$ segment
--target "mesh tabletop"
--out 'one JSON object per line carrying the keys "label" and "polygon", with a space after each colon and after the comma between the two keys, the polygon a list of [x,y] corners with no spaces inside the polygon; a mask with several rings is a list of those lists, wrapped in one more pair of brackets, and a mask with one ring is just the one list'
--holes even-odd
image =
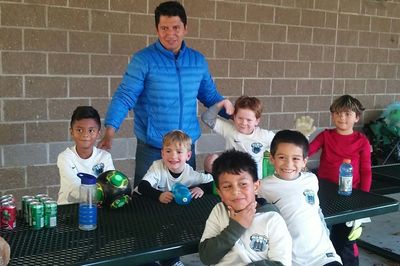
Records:
{"label": "mesh tabletop", "polygon": [[384,165],[376,166],[372,167],[372,182],[371,191],[380,194],[387,194],[396,193],[400,192],[400,164],[393,164],[391,165]]}
{"label": "mesh tabletop", "polygon": [[122,208],[113,210],[106,208],[98,209],[98,226],[96,230],[90,231],[83,231],[78,229],[78,204],[58,206],[58,223],[56,228],[46,228],[35,230],[28,226],[21,218],[17,218],[17,228],[11,231],[1,229],[1,234],[10,244],[12,252],[10,265],[46,265],[95,264],[99,262],[111,264],[122,264],[121,257],[128,261],[130,265],[154,260],[158,250],[163,250],[168,258],[168,249],[179,249],[182,245],[187,249],[193,249],[192,253],[196,252],[199,241],[209,214],[219,199],[212,195],[205,195],[200,199],[195,199],[188,205],[180,206],[174,203],[163,204],[144,197],[135,197],[130,204]]}
{"label": "mesh tabletop", "polygon": [[344,196],[338,195],[337,190],[338,189],[337,185],[321,179],[319,183],[320,187],[318,195],[320,199],[320,205],[324,215],[327,224],[334,224],[377,215],[397,211],[399,208],[399,203],[397,200],[377,194],[364,192],[359,190],[354,190],[350,196]]}

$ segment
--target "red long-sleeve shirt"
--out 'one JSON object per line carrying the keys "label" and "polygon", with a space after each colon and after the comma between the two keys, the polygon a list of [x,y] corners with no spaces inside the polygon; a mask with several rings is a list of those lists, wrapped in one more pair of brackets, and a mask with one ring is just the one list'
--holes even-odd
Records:
{"label": "red long-sleeve shirt", "polygon": [[318,171],[318,177],[328,180],[335,183],[338,183],[339,173],[339,167],[343,160],[344,159],[351,159],[351,163],[353,167],[353,188],[360,189],[364,191],[369,191],[371,186],[372,179],[371,162],[371,149],[370,144],[365,135],[360,132],[355,131],[349,135],[341,135],[337,133],[335,129],[327,129],[316,136],[316,138],[310,143],[309,156],[313,155],[315,153],[320,149],[322,149]]}

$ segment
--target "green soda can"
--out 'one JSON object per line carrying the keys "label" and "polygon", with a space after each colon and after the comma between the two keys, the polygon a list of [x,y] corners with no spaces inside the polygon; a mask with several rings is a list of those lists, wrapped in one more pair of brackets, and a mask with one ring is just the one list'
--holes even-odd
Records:
{"label": "green soda can", "polygon": [[44,202],[43,201],[44,207],[44,226],[47,228],[52,228],[57,226],[57,202],[53,200],[48,200]]}
{"label": "green soda can", "polygon": [[28,214],[28,208],[27,201],[28,199],[33,201],[34,197],[29,195],[24,195],[26,196],[22,196],[21,200],[21,204],[22,218],[26,221],[24,222],[28,222],[29,215]]}
{"label": "green soda can", "polygon": [[40,201],[42,201],[42,198],[50,197],[46,194],[38,194],[34,197]]}
{"label": "green soda can", "polygon": [[34,199],[27,199],[26,202],[26,208],[27,206],[26,213],[26,221],[30,227],[31,225],[32,227],[32,221],[31,208],[31,204],[39,202],[36,198],[32,198]]}
{"label": "green soda can", "polygon": [[38,200],[43,203],[46,201],[53,200],[51,197],[47,196],[43,197]]}
{"label": "green soda can", "polygon": [[32,228],[36,230],[40,229],[44,227],[44,207],[42,203],[40,202],[33,202],[30,204],[30,208],[31,220]]}

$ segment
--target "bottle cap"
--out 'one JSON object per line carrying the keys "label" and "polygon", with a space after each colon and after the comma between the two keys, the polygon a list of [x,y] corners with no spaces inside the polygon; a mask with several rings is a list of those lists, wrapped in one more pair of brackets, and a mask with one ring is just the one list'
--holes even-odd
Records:
{"label": "bottle cap", "polygon": [[350,164],[351,163],[351,159],[344,159],[343,162],[346,163]]}
{"label": "bottle cap", "polygon": [[81,184],[89,185],[92,184],[96,184],[96,177],[92,175],[85,173],[78,173],[77,175],[81,180]]}

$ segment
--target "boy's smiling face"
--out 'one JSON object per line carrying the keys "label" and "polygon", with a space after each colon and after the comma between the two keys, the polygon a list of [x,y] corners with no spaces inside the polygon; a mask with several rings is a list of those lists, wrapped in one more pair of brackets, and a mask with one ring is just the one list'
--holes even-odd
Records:
{"label": "boy's smiling face", "polygon": [[302,170],[306,165],[308,159],[303,157],[303,152],[302,148],[294,144],[290,143],[279,143],[276,151],[274,155],[270,157],[271,163],[274,165],[276,174],[282,179],[287,180],[293,180],[297,178]]}
{"label": "boy's smiling face", "polygon": [[348,111],[334,112],[332,112],[332,120],[336,128],[336,130],[339,134],[344,135],[348,135],[353,133],[353,129],[355,122],[356,124],[359,120],[359,116],[353,111],[349,110]]}
{"label": "boy's smiling face", "polygon": [[258,179],[255,183],[252,177],[248,172],[243,171],[239,174],[234,174],[226,172],[221,174],[218,179],[218,186],[217,191],[220,196],[222,201],[226,206],[230,206],[235,212],[241,211],[251,203],[255,202],[255,196],[258,191],[260,183]]}
{"label": "boy's smiling face", "polygon": [[191,151],[188,150],[184,145],[180,145],[176,143],[171,143],[170,145],[166,145],[162,148],[161,152],[162,158],[164,162],[170,171],[177,174],[182,173],[185,167],[186,162],[190,159],[191,155]]}
{"label": "boy's smiling face", "polygon": [[239,132],[243,134],[248,135],[252,134],[255,128],[259,124],[260,120],[261,119],[257,118],[255,112],[249,109],[245,109],[241,108],[234,114],[233,119],[235,127]]}
{"label": "boy's smiling face", "polygon": [[71,136],[75,143],[77,151],[79,155],[85,154],[84,158],[88,155],[91,155],[94,146],[97,139],[100,135],[99,127],[95,119],[89,118],[78,120],[74,122],[70,130]]}

